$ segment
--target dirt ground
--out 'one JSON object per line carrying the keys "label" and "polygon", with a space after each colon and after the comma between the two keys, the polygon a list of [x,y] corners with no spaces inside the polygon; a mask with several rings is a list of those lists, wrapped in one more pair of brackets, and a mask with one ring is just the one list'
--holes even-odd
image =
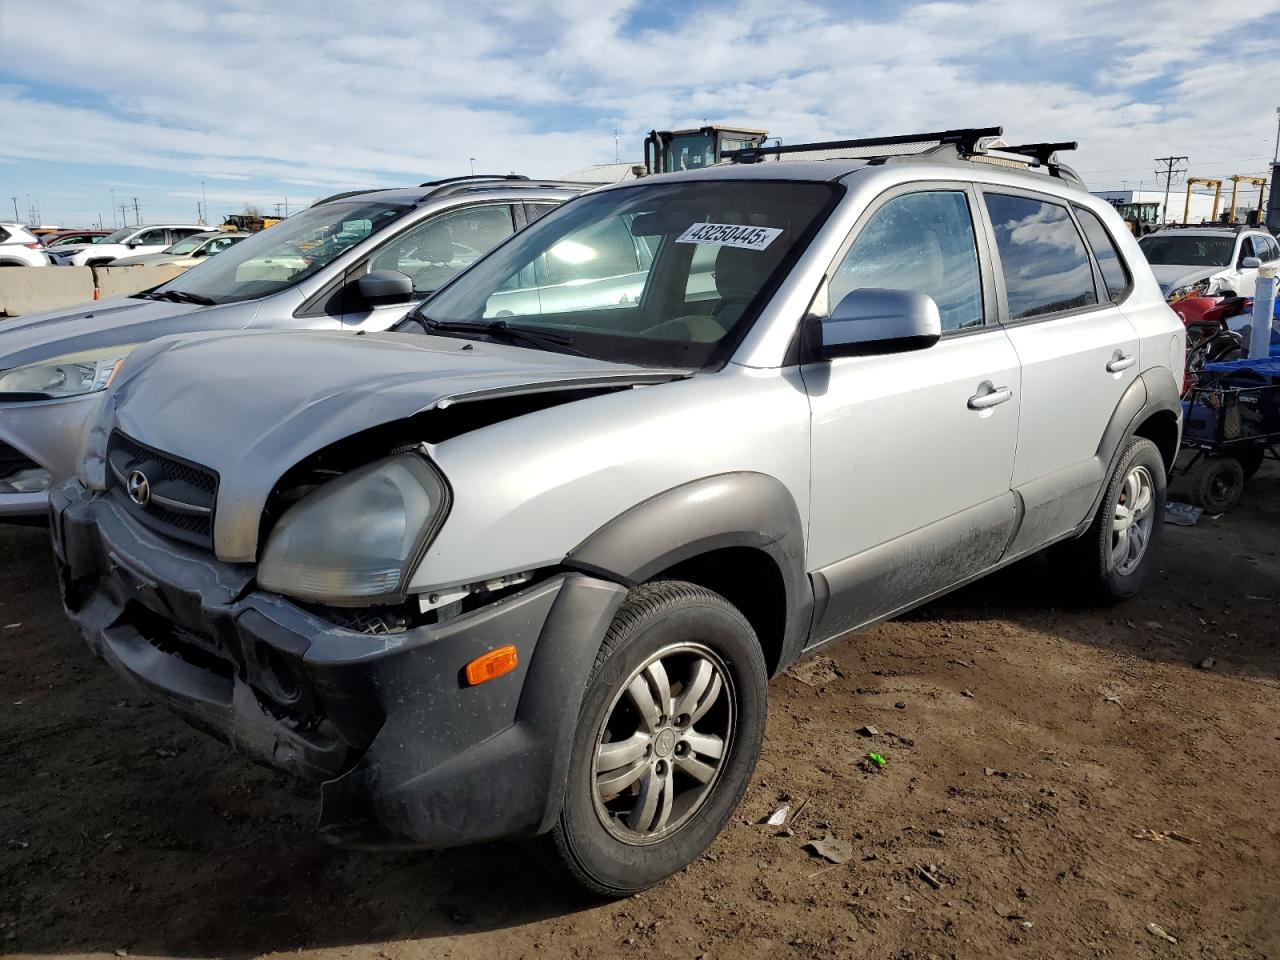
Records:
{"label": "dirt ground", "polygon": [[[422,957],[1011,958],[1280,957],[1280,471],[1268,465],[1236,512],[1191,528],[1168,527],[1160,573],[1140,599],[1102,612],[1074,604],[1034,559],[905,618],[841,642],[774,683],[764,755],[740,813],[707,855],[678,877],[629,901],[601,904],[554,885],[516,845],[392,856],[331,850],[313,836],[313,800],[284,778],[239,759],[142,698],[90,656],[61,614],[43,531],[0,529],[0,954],[219,957],[282,953],[389,960]],[[833,866],[805,851],[805,842],[829,836],[852,843],[852,860]],[[799,813],[789,832],[758,823],[784,802]],[[857,761],[873,750],[888,760],[880,772],[864,771]]]}

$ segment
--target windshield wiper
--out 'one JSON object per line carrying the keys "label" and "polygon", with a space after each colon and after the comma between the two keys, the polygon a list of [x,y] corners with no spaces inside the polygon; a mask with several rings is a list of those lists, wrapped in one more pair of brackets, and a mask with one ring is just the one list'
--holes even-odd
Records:
{"label": "windshield wiper", "polygon": [[477,333],[514,340],[520,340],[542,349],[555,349],[581,356],[586,356],[581,351],[573,348],[574,338],[570,336],[509,324],[504,320],[497,320],[480,322],[435,320],[418,315],[412,317],[430,331]]}
{"label": "windshield wiper", "polygon": [[136,295],[143,298],[157,300],[164,300],[172,302],[188,303],[207,306],[216,305],[217,301],[205,296],[181,291],[150,291]]}

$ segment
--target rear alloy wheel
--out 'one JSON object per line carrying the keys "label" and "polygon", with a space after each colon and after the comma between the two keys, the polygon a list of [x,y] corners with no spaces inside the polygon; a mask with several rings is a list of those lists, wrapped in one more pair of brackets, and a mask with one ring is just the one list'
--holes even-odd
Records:
{"label": "rear alloy wheel", "polygon": [[1101,503],[1088,530],[1078,539],[1060,545],[1052,552],[1061,570],[1078,575],[1101,601],[1112,602],[1129,598],[1138,592],[1149,574],[1155,549],[1163,533],[1166,492],[1166,477],[1163,459],[1156,445],[1143,437],[1133,437],[1125,446],[1109,480]]}
{"label": "rear alloy wheel", "polygon": [[746,788],[760,749],[765,721],[767,670],[755,632],[739,611],[718,594],[682,581],[658,581],[634,589],[619,611],[602,645],[583,701],[560,818],[549,839],[557,859],[574,880],[596,894],[615,897],[633,894],[683,869],[706,849],[730,818]]}

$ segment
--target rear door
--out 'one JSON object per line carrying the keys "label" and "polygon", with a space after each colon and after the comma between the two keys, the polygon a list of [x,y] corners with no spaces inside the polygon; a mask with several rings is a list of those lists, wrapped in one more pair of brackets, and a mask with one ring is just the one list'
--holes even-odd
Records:
{"label": "rear door", "polygon": [[1021,391],[1017,356],[998,318],[986,244],[978,245],[977,193],[962,183],[909,184],[880,197],[855,229],[850,245],[831,272],[827,290],[830,306],[858,287],[904,289],[929,294],[938,305],[943,327],[942,340],[927,349],[882,356],[847,357],[807,364],[801,369],[812,411],[812,467],[809,554],[820,594],[826,594],[814,635],[821,642],[980,573],[998,561],[1013,532],[1017,514],[1009,483],[1013,470]]}
{"label": "rear door", "polygon": [[1001,319],[1021,363],[1022,393],[1016,457],[1012,485],[1023,501],[1025,515],[1009,555],[1031,550],[1075,528],[1089,513],[1107,467],[1099,455],[1100,441],[1123,394],[1139,373],[1139,336],[1117,305],[1128,295],[1128,278],[1118,290],[1108,286],[1068,202],[1029,191],[991,187],[983,189],[983,208],[994,236]]}

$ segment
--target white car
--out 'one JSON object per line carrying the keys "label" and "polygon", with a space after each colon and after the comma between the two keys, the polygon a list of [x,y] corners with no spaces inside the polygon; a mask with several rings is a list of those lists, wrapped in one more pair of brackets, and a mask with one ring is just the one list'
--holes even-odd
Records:
{"label": "white car", "polygon": [[68,245],[49,249],[48,256],[53,265],[82,266],[95,266],[109,264],[121,258],[162,252],[180,240],[191,235],[209,231],[207,226],[187,224],[162,224],[125,227],[92,244]]}
{"label": "white car", "polygon": [[162,252],[123,257],[113,262],[116,266],[139,265],[165,265],[190,267],[199,263],[205,258],[221,252],[252,235],[247,232],[216,230],[191,235],[173,244]]}
{"label": "white car", "polygon": [[45,266],[49,264],[49,258],[43,246],[24,224],[13,222],[0,222],[0,266]]}
{"label": "white car", "polygon": [[1200,294],[1253,296],[1257,275],[1257,265],[1246,265],[1247,258],[1256,258],[1263,264],[1280,260],[1280,245],[1266,230],[1259,228],[1226,226],[1193,228],[1166,228],[1142,238],[1139,243],[1167,299],[1174,300]]}

